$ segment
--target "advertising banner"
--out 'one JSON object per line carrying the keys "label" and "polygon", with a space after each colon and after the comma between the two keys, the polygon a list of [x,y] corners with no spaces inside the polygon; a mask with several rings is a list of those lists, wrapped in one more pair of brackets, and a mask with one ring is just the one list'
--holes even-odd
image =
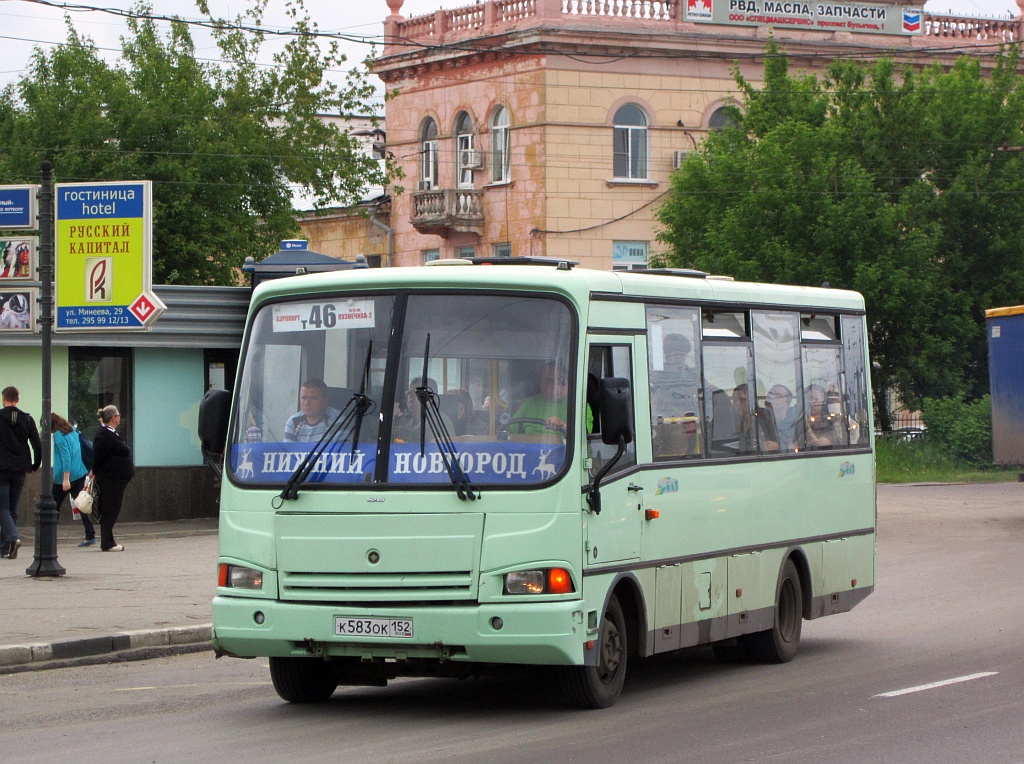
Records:
{"label": "advertising banner", "polygon": [[18,186],[0,186],[0,230],[7,229],[35,229],[37,225],[37,185],[20,185]]}
{"label": "advertising banner", "polygon": [[86,329],[136,330],[149,328],[165,308],[152,291],[151,278],[152,241],[152,186],[150,181],[74,184],[57,184],[56,189],[56,328],[60,330]]}
{"label": "advertising banner", "polygon": [[37,331],[36,307],[38,299],[38,289],[30,289],[18,288],[12,285],[6,285],[0,282],[0,335],[14,333],[28,333]]}
{"label": "advertising banner", "polygon": [[10,280],[32,280],[36,279],[38,237],[30,236],[17,236],[0,234],[0,287]]}
{"label": "advertising banner", "polygon": [[923,33],[923,12],[921,8],[882,4],[837,1],[829,2],[809,2],[786,0],[686,0],[686,20],[691,22],[749,26],[771,26],[781,28],[900,35],[914,35]]}

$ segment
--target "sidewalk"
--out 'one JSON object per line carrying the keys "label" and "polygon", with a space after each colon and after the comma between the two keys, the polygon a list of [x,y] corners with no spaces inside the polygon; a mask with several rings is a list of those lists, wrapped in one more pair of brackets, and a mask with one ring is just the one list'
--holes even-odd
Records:
{"label": "sidewalk", "polygon": [[217,518],[209,518],[176,522],[124,523],[116,525],[116,539],[126,547],[123,553],[104,553],[96,546],[80,548],[76,545],[84,538],[80,525],[58,526],[58,562],[67,572],[61,577],[34,577],[25,575],[34,558],[34,531],[22,529],[23,545],[16,560],[0,559],[0,673],[81,662],[124,658],[125,651],[158,653],[209,648],[212,601],[216,586]]}

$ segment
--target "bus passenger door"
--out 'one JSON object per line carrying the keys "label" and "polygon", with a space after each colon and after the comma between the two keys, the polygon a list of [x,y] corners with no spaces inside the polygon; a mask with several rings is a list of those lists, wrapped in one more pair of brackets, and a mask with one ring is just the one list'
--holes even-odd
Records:
{"label": "bus passenger door", "polygon": [[[616,465],[605,475],[600,486],[601,510],[599,514],[589,511],[585,513],[586,533],[586,558],[588,567],[639,557],[643,514],[643,493],[638,475],[629,468],[636,466],[636,441],[634,437]],[[584,424],[587,452],[583,479],[585,485],[591,485],[594,477],[616,452],[618,447],[604,444],[601,439],[599,402],[597,394],[599,379],[610,377],[621,377],[629,380],[633,389],[632,345],[619,338],[603,338],[591,337],[588,349],[588,375],[582,420]],[[584,494],[584,510],[589,510],[588,495]]]}

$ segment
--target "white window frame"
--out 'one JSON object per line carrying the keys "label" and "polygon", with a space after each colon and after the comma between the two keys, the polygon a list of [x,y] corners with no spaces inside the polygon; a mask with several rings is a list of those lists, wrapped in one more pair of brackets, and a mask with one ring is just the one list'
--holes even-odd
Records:
{"label": "white window frame", "polygon": [[[436,123],[432,118],[424,122],[421,132],[420,178],[419,189],[425,191],[438,189],[438,144]],[[433,126],[433,136],[430,135],[430,126]]]}
{"label": "white window frame", "polygon": [[[635,103],[628,103],[620,107],[616,112],[613,133],[613,177],[617,179],[640,180],[649,179],[649,121],[643,109]],[[627,110],[637,110],[643,125],[627,122],[632,116]],[[625,167],[619,167],[624,160]],[[620,174],[624,168],[626,174]]]}
{"label": "white window frame", "polygon": [[474,187],[473,168],[473,163],[467,161],[469,154],[475,150],[475,143],[471,120],[467,112],[461,112],[456,119],[456,139],[455,143],[456,155],[456,180],[457,188],[464,189]]}
{"label": "white window frame", "polygon": [[490,183],[507,183],[510,179],[510,122],[507,109],[502,106],[498,106],[492,115],[490,141]]}

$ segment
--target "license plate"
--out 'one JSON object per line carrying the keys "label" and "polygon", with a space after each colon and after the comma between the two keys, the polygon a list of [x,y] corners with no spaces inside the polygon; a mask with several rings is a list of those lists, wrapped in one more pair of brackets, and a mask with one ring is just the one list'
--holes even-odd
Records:
{"label": "license plate", "polygon": [[413,619],[387,618],[367,618],[336,616],[335,621],[335,634],[342,636],[399,638],[408,639],[414,638]]}

